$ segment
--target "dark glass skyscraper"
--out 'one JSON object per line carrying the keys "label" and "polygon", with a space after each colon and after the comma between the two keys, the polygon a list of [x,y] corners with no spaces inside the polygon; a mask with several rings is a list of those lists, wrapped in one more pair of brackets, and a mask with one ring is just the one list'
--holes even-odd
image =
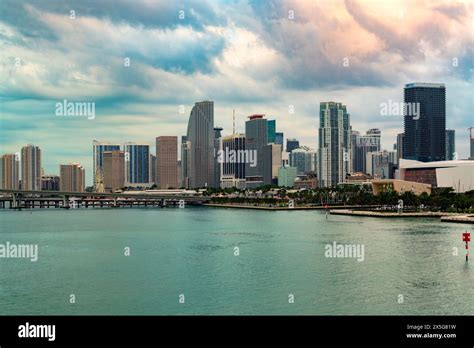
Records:
{"label": "dark glass skyscraper", "polygon": [[276,141],[276,120],[268,120],[267,123],[268,143],[275,143]]}
{"label": "dark glass skyscraper", "polygon": [[287,139],[286,151],[289,152],[293,151],[293,150],[298,148],[300,147],[299,142],[298,140],[294,139]]}
{"label": "dark glass skyscraper", "polygon": [[275,135],[275,143],[278,144],[282,145],[282,149],[283,151],[284,139],[284,133],[282,132],[276,132]]}
{"label": "dark glass skyscraper", "polygon": [[[446,90],[444,84],[426,83],[411,83],[405,85],[404,94],[404,101],[406,106],[408,102],[412,106],[418,105],[419,114],[404,114],[403,158],[425,162],[438,161],[445,160],[446,154]],[[405,110],[409,109],[411,107],[406,107]]]}

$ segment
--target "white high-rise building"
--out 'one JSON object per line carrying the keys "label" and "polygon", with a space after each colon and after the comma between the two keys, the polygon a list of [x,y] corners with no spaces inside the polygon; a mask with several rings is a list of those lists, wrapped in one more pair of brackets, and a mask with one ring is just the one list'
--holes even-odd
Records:
{"label": "white high-rise building", "polygon": [[331,187],[345,181],[346,175],[351,172],[352,165],[351,142],[351,133],[350,118],[345,105],[333,102],[322,102],[320,105],[320,120],[319,137],[318,160],[317,170],[319,183],[321,187]]}

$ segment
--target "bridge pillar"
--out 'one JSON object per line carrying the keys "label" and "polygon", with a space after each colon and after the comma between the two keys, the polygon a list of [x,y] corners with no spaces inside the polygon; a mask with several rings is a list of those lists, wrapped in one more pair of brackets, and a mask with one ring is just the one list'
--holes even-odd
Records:
{"label": "bridge pillar", "polygon": [[69,203],[69,197],[68,195],[64,195],[63,198],[63,205],[62,207],[66,209],[69,209],[70,208]]}

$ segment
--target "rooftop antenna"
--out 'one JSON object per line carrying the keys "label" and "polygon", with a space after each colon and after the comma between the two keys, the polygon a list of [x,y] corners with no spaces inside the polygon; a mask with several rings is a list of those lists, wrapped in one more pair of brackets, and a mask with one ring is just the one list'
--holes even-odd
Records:
{"label": "rooftop antenna", "polygon": [[233,109],[233,134],[235,134],[235,109]]}

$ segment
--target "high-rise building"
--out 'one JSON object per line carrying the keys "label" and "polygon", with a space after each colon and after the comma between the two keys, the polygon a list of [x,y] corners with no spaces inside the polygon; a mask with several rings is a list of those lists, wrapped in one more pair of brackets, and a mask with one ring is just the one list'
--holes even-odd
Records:
{"label": "high-rise building", "polygon": [[380,151],[380,143],[381,133],[379,129],[371,129],[366,132],[366,135],[360,135],[359,132],[352,132],[351,143],[353,150],[352,154],[353,158],[353,167],[351,172],[367,173],[366,165],[366,161],[367,153],[372,152]]}
{"label": "high-rise building", "polygon": [[245,146],[247,151],[253,151],[256,155],[257,160],[256,165],[251,165],[250,163],[246,163],[245,171],[246,179],[246,188],[255,188],[264,185],[264,148],[268,143],[268,138],[267,121],[262,113],[249,116],[249,121],[246,121]]}
{"label": "high-rise building", "polygon": [[453,160],[455,156],[455,130],[446,130],[446,160]]}
{"label": "high-rise building", "polygon": [[286,151],[291,153],[294,149],[296,149],[300,147],[299,141],[296,139],[287,139],[286,147]]}
{"label": "high-rise building", "polygon": [[279,168],[282,166],[282,152],[280,144],[272,143],[264,146],[264,154],[263,158],[264,162],[264,185],[277,184]]}
{"label": "high-rise building", "polygon": [[25,145],[21,150],[21,190],[41,190],[41,151],[39,147],[32,145]]}
{"label": "high-rise building", "polygon": [[268,143],[276,143],[276,120],[267,120],[267,134]]}
{"label": "high-rise building", "polygon": [[185,188],[190,188],[189,171],[190,161],[189,157],[190,147],[190,142],[187,141],[187,137],[182,135],[181,140],[181,173],[180,178],[181,176],[181,181],[178,186]]}
{"label": "high-rise building", "polygon": [[278,179],[278,186],[283,187],[293,187],[296,179],[297,177],[297,170],[295,167],[287,166],[283,167],[283,166],[279,168]]}
{"label": "high-rise building", "polygon": [[20,175],[19,162],[20,162],[18,156],[14,154],[6,154],[0,157],[0,189],[19,189],[19,173]]}
{"label": "high-rise building", "polygon": [[275,135],[275,143],[278,144],[282,145],[282,151],[284,151],[284,133],[282,132],[276,132]]}
{"label": "high-rise building", "polygon": [[[405,111],[404,122],[403,157],[405,159],[416,160],[424,162],[439,161],[445,160],[446,152],[446,90],[444,84],[426,83],[411,83],[405,85],[404,92]],[[419,111],[417,112],[408,112],[410,109]]]}
{"label": "high-rise building", "polygon": [[154,184],[155,182],[156,170],[155,172],[156,166],[156,156],[150,153],[149,158],[149,182],[150,184]]}
{"label": "high-rise building", "polygon": [[85,170],[80,164],[76,163],[71,163],[66,165],[60,165],[60,191],[73,192],[83,192],[85,189]]}
{"label": "high-rise building", "polygon": [[295,149],[290,153],[289,158],[289,162],[291,166],[297,168],[297,174],[300,175],[307,173],[315,173],[316,169],[317,154],[316,151],[306,146],[302,146],[296,149]]}
{"label": "high-rise building", "polygon": [[214,103],[211,101],[196,102],[191,111],[187,131],[186,139],[189,145],[188,154],[188,166],[187,171],[190,188],[198,188],[210,186],[214,181]]}
{"label": "high-rise building", "polygon": [[214,130],[214,169],[213,182],[211,186],[214,188],[219,188],[220,186],[221,165],[218,160],[218,152],[220,149],[221,140],[222,136],[221,131],[222,133],[223,128],[219,127],[215,127]]}
{"label": "high-rise building", "polygon": [[393,179],[394,177],[397,160],[397,153],[394,151],[387,151],[379,151],[371,152],[367,153],[366,162],[366,174],[372,175],[377,178],[382,179]]}
{"label": "high-rise building", "polygon": [[350,117],[344,104],[333,102],[322,102],[320,105],[320,118],[318,158],[317,170],[320,187],[331,187],[345,180],[346,176],[350,171],[351,163],[351,134]]}
{"label": "high-rise building", "polygon": [[381,149],[381,133],[380,129],[374,128],[367,130],[365,137],[368,140],[363,140],[364,142],[368,142],[372,145],[374,145],[377,147],[377,151],[380,151]]}
{"label": "high-rise building", "polygon": [[41,186],[42,190],[51,191],[59,191],[60,189],[60,176],[52,174],[48,174],[50,175],[42,175],[41,182]]}
{"label": "high-rise building", "polygon": [[247,157],[245,152],[246,148],[245,143],[245,135],[241,134],[233,134],[228,136],[221,138],[222,150],[228,153],[234,151],[234,161],[226,160],[220,163],[221,174],[220,175],[220,181],[221,188],[228,188],[235,187],[239,189],[245,189],[245,169],[246,165],[244,161],[242,161],[243,153]]}
{"label": "high-rise building", "polygon": [[93,169],[94,187],[95,191],[98,191],[100,186],[103,184],[104,177],[103,160],[103,153],[106,151],[113,151],[120,150],[120,145],[111,143],[94,140],[93,143]]}
{"label": "high-rise building", "polygon": [[124,144],[123,149],[125,153],[125,176],[126,186],[138,186],[149,185],[150,181],[149,173],[150,171],[150,146],[147,144],[140,144],[129,142]]}
{"label": "high-rise building", "polygon": [[156,176],[155,181],[158,188],[163,189],[167,189],[178,188],[178,159],[177,155],[178,147],[178,138],[175,136],[161,136],[156,138]]}
{"label": "high-rise building", "polygon": [[400,159],[403,158],[403,145],[404,133],[401,133],[397,134],[396,151],[397,149],[397,163],[400,163]]}
{"label": "high-rise building", "polygon": [[103,172],[103,181],[104,187],[106,191],[113,191],[122,189],[125,185],[125,152],[118,150],[114,150],[112,151],[103,151],[101,155],[102,157],[102,165],[101,169]]}

